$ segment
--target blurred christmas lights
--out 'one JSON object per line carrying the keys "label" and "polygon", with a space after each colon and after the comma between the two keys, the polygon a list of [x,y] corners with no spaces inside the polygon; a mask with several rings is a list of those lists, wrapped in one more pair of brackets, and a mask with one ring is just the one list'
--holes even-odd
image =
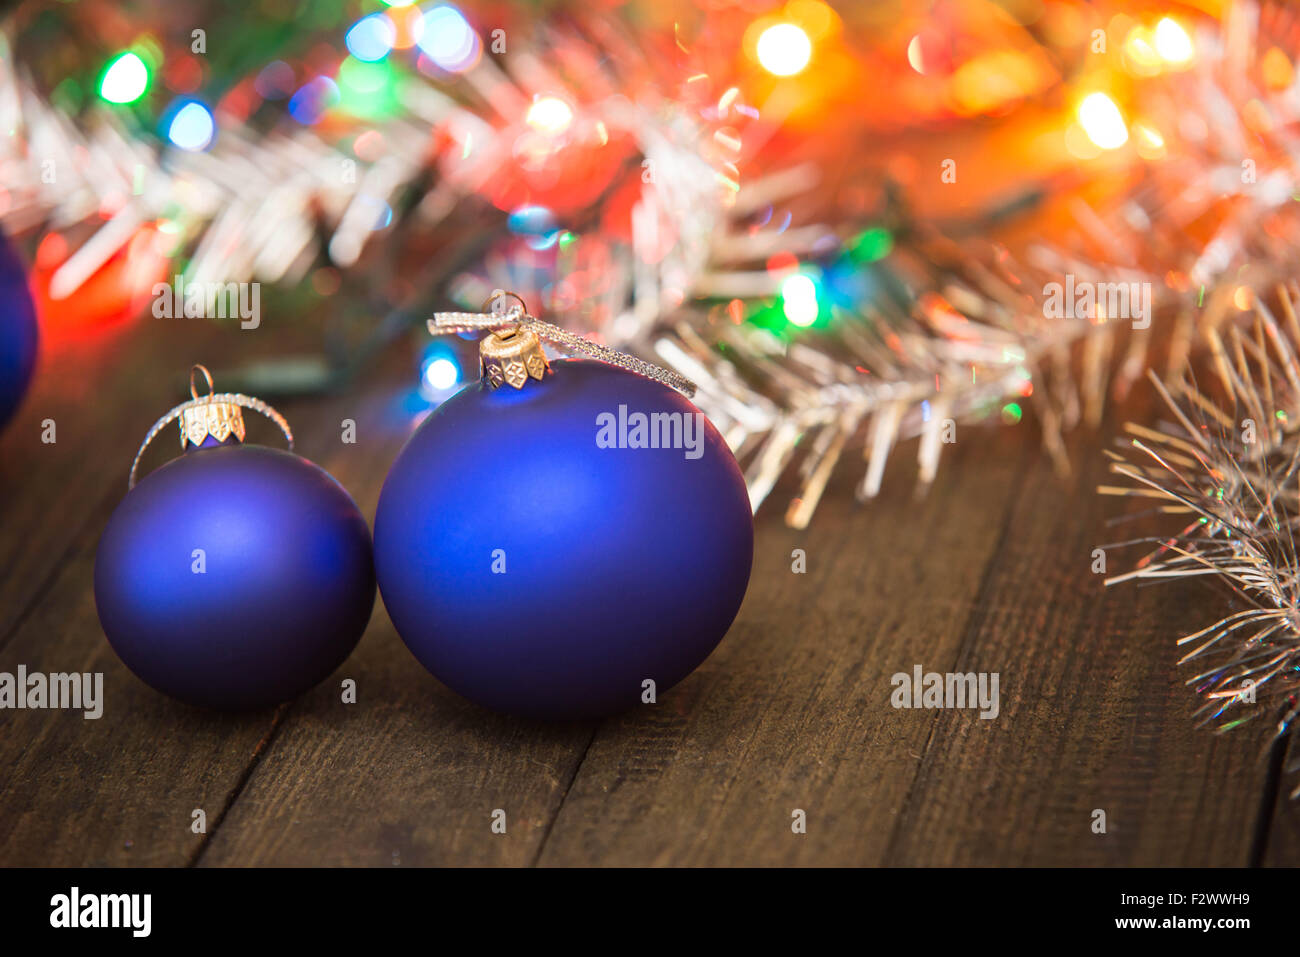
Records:
{"label": "blurred christmas lights", "polygon": [[525,122],[534,130],[549,136],[558,136],[568,128],[574,118],[572,108],[563,100],[554,96],[544,96],[536,99],[530,106],[525,117]]}
{"label": "blurred christmas lights", "polygon": [[385,14],[370,14],[357,21],[345,36],[345,44],[351,54],[359,60],[370,62],[383,59],[393,50],[396,39],[396,31],[392,21]]}
{"label": "blurred christmas lights", "polygon": [[782,308],[786,319],[791,323],[800,327],[809,327],[817,320],[819,313],[816,284],[811,277],[800,273],[795,273],[786,278],[781,285]]}
{"label": "blurred christmas lights", "polygon": [[1182,26],[1171,18],[1165,17],[1159,21],[1155,29],[1154,38],[1156,51],[1166,63],[1173,65],[1185,65],[1192,61],[1194,52],[1191,39]]}
{"label": "blurred christmas lights", "polygon": [[1105,150],[1117,149],[1128,141],[1129,135],[1124,119],[1118,107],[1106,93],[1095,92],[1090,94],[1081,101],[1077,110],[1078,121],[1090,140],[1097,146]]}
{"label": "blurred christmas lights", "polygon": [[269,100],[277,100],[286,98],[294,92],[295,76],[294,69],[282,60],[275,60],[270,63],[259,72],[254,82],[254,88],[259,95]]}
{"label": "blurred christmas lights", "polygon": [[319,121],[326,111],[340,100],[339,88],[335,81],[327,77],[316,77],[299,88],[291,97],[288,107],[290,115],[302,125],[312,125]]}
{"label": "blurred christmas lights", "polygon": [[421,369],[419,390],[423,398],[430,401],[439,402],[447,398],[449,393],[459,385],[461,380],[461,369],[453,355],[443,343],[435,343],[430,345],[421,362]]}
{"label": "blurred christmas lights", "polygon": [[140,99],[148,89],[150,74],[148,68],[140,56],[133,52],[124,52],[110,62],[105,70],[100,86],[100,96],[108,102],[118,104],[130,104]]}
{"label": "blurred christmas lights", "polygon": [[1191,38],[1181,24],[1169,17],[1163,17],[1153,28],[1140,23],[1130,28],[1124,40],[1123,49],[1125,64],[1130,73],[1140,76],[1154,76],[1164,71],[1186,69],[1193,61],[1195,52]]}
{"label": "blurred christmas lights", "polygon": [[759,37],[757,44],[757,56],[760,64],[770,73],[779,77],[793,76],[803,71],[811,60],[812,44],[808,34],[800,27],[791,23],[777,23],[765,29]]}
{"label": "blurred christmas lights", "polygon": [[179,100],[169,110],[170,120],[167,124],[167,137],[173,144],[181,149],[193,152],[205,151],[215,139],[216,130],[215,121],[211,112],[202,102],[195,100]]}
{"label": "blurred christmas lights", "polygon": [[[1056,42],[990,29],[988,43],[972,24],[908,21],[889,42],[887,52],[847,49],[836,13],[818,0],[791,0],[723,43],[723,56],[690,63],[685,86],[666,84],[660,49],[637,38],[545,31],[483,57],[482,38],[454,5],[430,0],[336,18],[334,40],[288,62],[271,60],[240,93],[227,90],[218,105],[226,136],[209,157],[170,156],[155,169],[132,162],[119,177],[88,167],[80,196],[33,181],[27,191],[103,219],[102,246],[120,245],[138,205],[153,219],[174,215],[178,205],[196,211],[175,227],[196,274],[293,280],[324,230],[332,268],[312,272],[313,289],[328,296],[374,234],[404,217],[432,233],[466,197],[481,195],[505,213],[491,224],[510,227],[483,259],[458,268],[484,288],[467,297],[476,303],[495,285],[527,286],[544,306],[612,342],[656,349],[663,361],[685,363],[702,383],[701,403],[735,444],[757,505],[785,466],[806,453],[820,475],[849,440],[870,425],[871,466],[861,494],[873,495],[888,448],[944,415],[1020,417],[1020,402],[1034,390],[1021,363],[1043,363],[1032,321],[1011,298],[980,298],[951,276],[944,309],[914,304],[906,293],[932,287],[933,274],[899,273],[917,251],[917,232],[902,218],[861,205],[836,230],[800,222],[807,210],[781,200],[818,188],[811,172],[765,170],[756,150],[800,111],[828,121],[837,60],[848,90],[865,77],[899,87],[899,98],[870,117],[883,123],[997,113],[1065,81],[1067,102],[1088,91],[1066,133],[1068,154],[1085,159],[1133,143],[1132,161],[1185,153],[1184,120],[1143,99],[1133,77],[1178,73],[1200,53],[1209,66],[1220,48],[1195,49],[1188,31],[1168,16],[1136,25],[1127,14],[1110,23],[1117,56],[1092,59],[1085,75],[1063,68]],[[218,75],[184,78],[179,56],[136,44],[144,89],[135,63],[110,61],[99,86],[105,100],[147,93],[151,68],[174,94],[206,88]],[[203,150],[217,133],[212,110],[197,106],[160,127],[177,147]],[[430,353],[418,364],[421,392],[429,396],[460,382],[456,356]],[[294,121],[323,128],[288,134],[249,122],[259,99],[284,100]],[[1288,89],[1295,72],[1288,55],[1271,46],[1262,68],[1269,89]],[[804,523],[821,492],[814,480],[789,520]],[[26,122],[32,137],[59,127],[38,108]],[[675,35],[683,55],[708,49],[688,28]],[[355,182],[338,176],[340,158],[362,161]],[[932,478],[937,446],[923,446],[922,478]],[[1191,88],[1198,76],[1164,76],[1158,81]],[[93,269],[76,262],[59,291]],[[128,153],[91,148],[91,159]],[[79,103],[66,89],[55,107]],[[7,182],[2,203],[22,195]],[[764,173],[783,185],[765,193]],[[376,119],[361,131],[348,119]],[[726,311],[724,333],[710,322]],[[439,175],[425,181],[430,156]]]}
{"label": "blurred christmas lights", "polygon": [[447,5],[438,5],[424,12],[421,19],[421,32],[416,42],[422,52],[440,69],[452,73],[464,72],[477,63],[481,52],[480,38],[457,8]]}

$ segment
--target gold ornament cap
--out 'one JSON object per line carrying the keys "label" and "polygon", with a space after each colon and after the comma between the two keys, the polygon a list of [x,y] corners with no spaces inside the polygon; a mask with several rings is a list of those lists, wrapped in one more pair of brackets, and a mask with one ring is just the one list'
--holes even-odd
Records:
{"label": "gold ornament cap", "polygon": [[[196,364],[190,371],[190,391],[194,402],[179,413],[180,440],[182,449],[201,446],[209,436],[222,444],[233,436],[240,442],[244,440],[246,433],[241,407],[231,400],[230,396],[214,394],[214,383],[207,368]],[[201,398],[198,394],[196,384],[196,373],[201,373],[208,385],[208,394]]]}
{"label": "gold ornament cap", "polygon": [[520,390],[530,378],[541,381],[550,370],[540,338],[530,329],[521,325],[499,329],[492,332],[480,341],[480,377],[493,390],[505,384]]}

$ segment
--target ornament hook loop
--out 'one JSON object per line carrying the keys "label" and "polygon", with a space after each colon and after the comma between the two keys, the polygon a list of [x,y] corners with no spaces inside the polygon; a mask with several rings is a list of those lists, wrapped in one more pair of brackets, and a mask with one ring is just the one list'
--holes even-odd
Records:
{"label": "ornament hook loop", "polygon": [[[500,289],[495,289],[482,305],[481,311],[486,314],[505,317],[510,316],[521,318],[528,315],[528,308],[524,299],[516,292]],[[503,304],[511,299],[518,305],[503,309]]]}
{"label": "ornament hook loop", "polygon": [[[257,398],[235,393],[215,393],[213,380],[208,368],[196,363],[190,370],[190,385],[191,399],[176,406],[153,424],[137,452],[129,473],[128,490],[133,489],[137,482],[137,471],[143,455],[156,436],[172,421],[181,420],[181,445],[183,450],[187,444],[201,445],[209,435],[223,442],[233,436],[242,441],[245,433],[241,409],[251,409],[269,418],[280,428],[286,439],[290,450],[294,449],[294,438],[287,420],[271,406]],[[208,383],[209,393],[201,397],[197,394],[196,373],[201,373]]]}
{"label": "ornament hook loop", "polygon": [[196,400],[200,398],[197,391],[195,377],[197,373],[201,373],[207,383],[208,388],[207,397],[212,396],[215,391],[213,379],[209,370],[204,365],[196,363],[191,367],[189,381],[191,397]]}

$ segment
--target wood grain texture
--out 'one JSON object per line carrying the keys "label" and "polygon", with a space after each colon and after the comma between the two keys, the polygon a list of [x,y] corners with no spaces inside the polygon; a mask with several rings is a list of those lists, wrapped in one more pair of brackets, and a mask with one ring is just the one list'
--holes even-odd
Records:
{"label": "wood grain texture", "polygon": [[[1222,614],[1223,594],[1198,585],[1103,589],[1090,568],[1092,548],[1138,533],[1105,525],[1123,506],[1093,493],[1103,474],[1098,435],[1079,433],[1071,442],[1078,475],[1063,483],[1039,453],[1031,429],[962,429],[928,497],[914,501],[914,445],[899,449],[878,502],[853,503],[854,466],[846,462],[808,532],[783,527],[778,494],[757,520],[755,570],[746,602],[728,637],[701,669],[653,705],[601,723],[539,724],[492,715],[458,698],[421,669],[397,637],[381,603],[356,653],[315,691],[274,712],[220,717],[159,697],[122,668],[99,630],[90,586],[95,544],[124,487],[129,460],[149,423],[176,400],[175,383],[188,364],[292,348],[291,338],[240,336],[199,323],[160,329],[146,324],[104,347],[64,351],[43,365],[32,396],[0,443],[0,671],[104,671],[106,716],[89,722],[75,712],[0,710],[0,864],[398,865],[1245,864],[1263,813],[1271,814],[1262,861],[1280,866],[1300,863],[1300,802],[1268,801],[1275,784],[1255,728],[1218,736],[1193,728],[1194,695],[1184,684],[1172,639]],[[333,472],[372,518],[384,475],[409,430],[411,358],[397,350],[350,393],[283,405],[305,455]],[[891,675],[923,669],[1000,672],[1001,716],[984,722],[971,711],[899,710],[890,706]],[[50,415],[60,423],[57,446],[39,446],[39,421]],[[1091,833],[1092,809],[1107,810],[1107,834]],[[341,442],[341,419],[356,420],[358,443]],[[341,702],[342,679],[357,681],[358,703]],[[190,830],[193,808],[207,812],[207,834]],[[792,549],[806,551],[807,574],[791,572]],[[807,813],[807,834],[791,833],[793,810]],[[492,833],[493,810],[506,812],[506,834]]]}
{"label": "wood grain texture", "polygon": [[1282,758],[1275,769],[1280,775],[1275,800],[1269,801],[1266,794],[1264,812],[1270,815],[1263,845],[1258,849],[1260,863],[1265,866],[1278,867],[1294,867],[1300,864],[1300,742],[1293,733],[1289,740],[1281,745]]}
{"label": "wood grain texture", "polygon": [[[852,503],[847,470],[806,534],[785,529],[776,513],[764,513],[758,524],[754,577],[740,617],[721,647],[700,670],[653,708],[631,713],[602,727],[577,776],[540,859],[541,864],[801,864],[852,865],[880,863],[925,745],[928,722],[904,720],[889,706],[890,676],[919,662],[951,661],[1016,493],[1025,451],[1013,434],[980,430],[977,438],[959,446],[926,500],[913,502],[913,463],[900,456],[891,467],[882,501],[864,508]],[[792,574],[792,549],[806,550],[808,573]],[[796,808],[807,814],[807,834],[791,832]]]}
{"label": "wood grain texture", "polygon": [[[1116,502],[1091,493],[1105,477],[1102,458],[1076,440],[1072,458],[1080,467],[1075,478],[1064,485],[1042,458],[1033,464],[970,620],[958,656],[936,670],[1000,672],[1003,710],[996,720],[980,721],[967,711],[934,711],[931,738],[886,859],[891,864],[973,865],[992,859],[1009,864],[1147,865],[1246,864],[1266,768],[1247,732],[1229,739],[1194,728],[1193,711],[1200,702],[1184,682],[1189,675],[1177,669],[1175,640],[1217,614],[1202,588],[1192,585],[1103,587],[1102,575],[1092,573],[1093,549],[1137,534],[1133,526],[1106,528],[1105,519],[1121,511]],[[1144,552],[1111,550],[1106,557],[1120,571]],[[1093,811],[1105,811],[1106,833],[1093,833]]]}

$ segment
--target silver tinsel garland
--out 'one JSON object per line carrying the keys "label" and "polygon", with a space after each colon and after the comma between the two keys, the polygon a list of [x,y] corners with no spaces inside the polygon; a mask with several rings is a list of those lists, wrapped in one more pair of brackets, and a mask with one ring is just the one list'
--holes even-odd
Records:
{"label": "silver tinsel garland", "polygon": [[[375,229],[378,215],[405,189],[423,191],[404,207],[418,230],[433,230],[461,211],[509,159],[523,110],[539,96],[558,94],[575,105],[581,123],[631,140],[637,154],[631,177],[653,169],[634,206],[630,239],[610,238],[609,276],[595,296],[570,300],[544,317],[670,367],[698,384],[697,402],[728,439],[743,466],[756,510],[788,474],[795,483],[786,521],[799,528],[808,524],[834,470],[854,453],[864,459],[859,498],[877,495],[888,458],[900,442],[917,437],[919,482],[932,482],[952,426],[1019,418],[1021,401],[1036,408],[1045,446],[1062,469],[1068,468],[1061,434],[1081,422],[1099,423],[1107,396],[1125,391],[1158,354],[1166,381],[1175,381],[1198,350],[1212,353],[1217,329],[1241,318],[1242,266],[1255,286],[1275,279],[1295,246],[1296,149],[1287,130],[1300,111],[1298,90],[1262,91],[1247,69],[1261,43],[1258,17],[1244,4],[1222,31],[1198,34],[1196,68],[1153,80],[1142,88],[1146,113],[1163,118],[1163,156],[1138,161],[1138,184],[1101,209],[1074,202],[1075,235],[1059,233],[1011,253],[982,239],[957,246],[921,222],[908,222],[895,253],[878,265],[899,292],[834,308],[828,324],[776,334],[746,318],[780,293],[783,275],[767,267],[774,253],[811,260],[839,256],[859,223],[755,226],[761,215],[820,188],[816,165],[801,165],[755,177],[743,175],[783,117],[762,114],[721,78],[711,99],[684,101],[681,82],[666,88],[662,68],[627,35],[607,26],[588,31],[544,30],[498,58],[485,56],[463,74],[404,83],[399,115],[379,122],[386,154],[371,163],[303,128],[263,135],[225,121],[210,152],[190,153],[133,137],[108,109],[75,124],[46,102],[0,56],[0,122],[13,133],[0,143],[0,158],[11,200],[3,223],[15,231],[92,221],[108,202],[116,211],[52,276],[50,295],[67,296],[117,251],[141,223],[167,217],[190,255],[187,282],[297,281],[320,257],[345,270],[392,232]],[[1097,305],[1068,317],[1049,316],[1040,291],[1066,279],[1090,285],[1147,284],[1154,290],[1151,325],[1143,329]],[[477,307],[491,287],[516,288],[506,260],[497,255],[463,270],[447,287],[463,306]],[[660,258],[643,256],[667,222],[675,240]],[[1193,239],[1183,227],[1209,217],[1216,221],[1209,238]],[[430,128],[451,130],[450,142],[431,155]],[[58,174],[54,183],[41,174],[51,159]],[[724,308],[729,299],[742,303],[739,318]],[[1245,159],[1257,170],[1249,180],[1241,175]]]}

